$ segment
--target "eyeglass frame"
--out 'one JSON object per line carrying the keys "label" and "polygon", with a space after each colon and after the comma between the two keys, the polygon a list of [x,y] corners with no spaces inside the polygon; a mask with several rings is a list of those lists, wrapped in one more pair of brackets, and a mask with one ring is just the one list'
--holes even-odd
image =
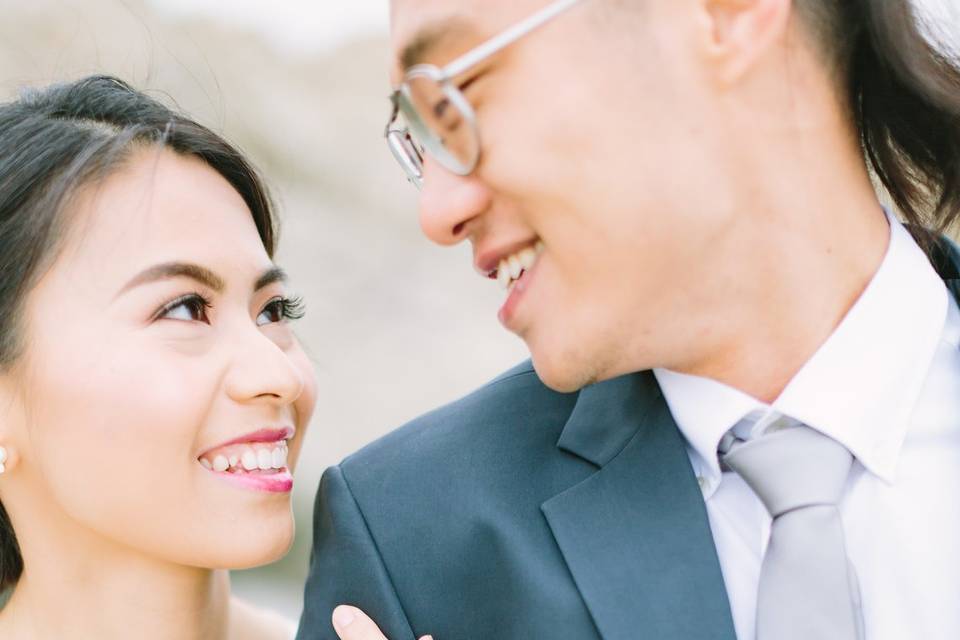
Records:
{"label": "eyeglass frame", "polygon": [[[428,151],[445,168],[458,175],[466,176],[473,172],[480,159],[480,136],[475,111],[460,89],[451,81],[583,0],[557,0],[494,36],[441,68],[431,64],[420,64],[413,66],[406,71],[400,85],[396,87],[391,95],[392,113],[384,131],[388,147],[405,172],[409,181],[420,190],[423,183],[423,166],[424,156]],[[426,77],[435,82],[452,105],[460,111],[471,131],[476,148],[470,161],[462,165],[452,157],[441,141],[436,142],[438,150],[428,150],[425,146],[430,139],[437,140],[437,136],[425,124],[417,112],[410,97],[409,81],[417,77]],[[392,128],[401,112],[407,121],[407,126],[400,128]],[[405,101],[416,118],[408,117],[401,106],[401,101]],[[416,134],[421,142],[414,138]]]}

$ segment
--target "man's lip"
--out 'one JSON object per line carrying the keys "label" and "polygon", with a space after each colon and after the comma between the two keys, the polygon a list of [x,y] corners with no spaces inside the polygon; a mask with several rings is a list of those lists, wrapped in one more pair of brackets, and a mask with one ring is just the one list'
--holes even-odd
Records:
{"label": "man's lip", "polygon": [[266,428],[251,432],[228,441],[222,442],[203,451],[198,457],[202,457],[210,452],[223,447],[236,444],[253,443],[265,443],[291,439],[296,431],[293,427],[285,427],[281,428]]}
{"label": "man's lip", "polygon": [[533,246],[538,240],[537,236],[525,240],[514,242],[510,244],[504,245],[498,248],[484,251],[477,251],[474,263],[476,270],[481,276],[494,279],[501,260],[514,254],[529,246]]}

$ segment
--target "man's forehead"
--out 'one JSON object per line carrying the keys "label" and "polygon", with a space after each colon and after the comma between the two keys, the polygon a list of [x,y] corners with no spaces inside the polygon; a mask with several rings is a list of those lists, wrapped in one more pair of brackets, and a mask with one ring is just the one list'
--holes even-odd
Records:
{"label": "man's forehead", "polygon": [[393,66],[395,73],[426,60],[434,50],[472,41],[478,45],[480,39],[493,35],[497,30],[508,27],[512,21],[526,16],[524,6],[529,5],[529,13],[544,5],[547,0],[391,0],[391,37],[393,52]]}

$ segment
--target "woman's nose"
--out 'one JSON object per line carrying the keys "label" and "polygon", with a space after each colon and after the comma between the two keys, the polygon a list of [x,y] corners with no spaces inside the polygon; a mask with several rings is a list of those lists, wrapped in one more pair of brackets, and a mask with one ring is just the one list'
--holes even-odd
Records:
{"label": "woman's nose", "polygon": [[447,246],[459,243],[470,235],[470,228],[489,206],[490,194],[488,188],[474,176],[461,176],[449,171],[428,157],[424,159],[423,178],[419,202],[419,215],[421,228],[427,237],[437,244]]}
{"label": "woman's nose", "polygon": [[256,402],[265,402],[281,406],[292,405],[303,392],[305,383],[302,373],[284,350],[257,327],[251,327],[242,344],[235,345],[235,357],[227,381],[227,392],[235,401],[243,403]]}

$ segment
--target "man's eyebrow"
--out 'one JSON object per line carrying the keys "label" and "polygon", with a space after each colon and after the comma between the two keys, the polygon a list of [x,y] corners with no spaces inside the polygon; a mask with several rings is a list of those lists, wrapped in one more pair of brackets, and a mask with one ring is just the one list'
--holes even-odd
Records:
{"label": "man's eyebrow", "polygon": [[423,62],[428,58],[431,51],[440,46],[447,39],[463,39],[478,32],[470,24],[461,17],[452,17],[428,25],[420,29],[403,48],[399,58],[403,71]]}
{"label": "man's eyebrow", "polygon": [[[181,277],[188,278],[194,280],[218,293],[222,293],[225,288],[225,284],[222,278],[208,268],[196,264],[183,262],[168,262],[149,267],[134,277],[118,292],[118,296],[135,287],[154,282]],[[288,277],[285,271],[280,267],[272,266],[262,273],[254,284],[254,291],[258,291],[272,284],[286,282]]]}

